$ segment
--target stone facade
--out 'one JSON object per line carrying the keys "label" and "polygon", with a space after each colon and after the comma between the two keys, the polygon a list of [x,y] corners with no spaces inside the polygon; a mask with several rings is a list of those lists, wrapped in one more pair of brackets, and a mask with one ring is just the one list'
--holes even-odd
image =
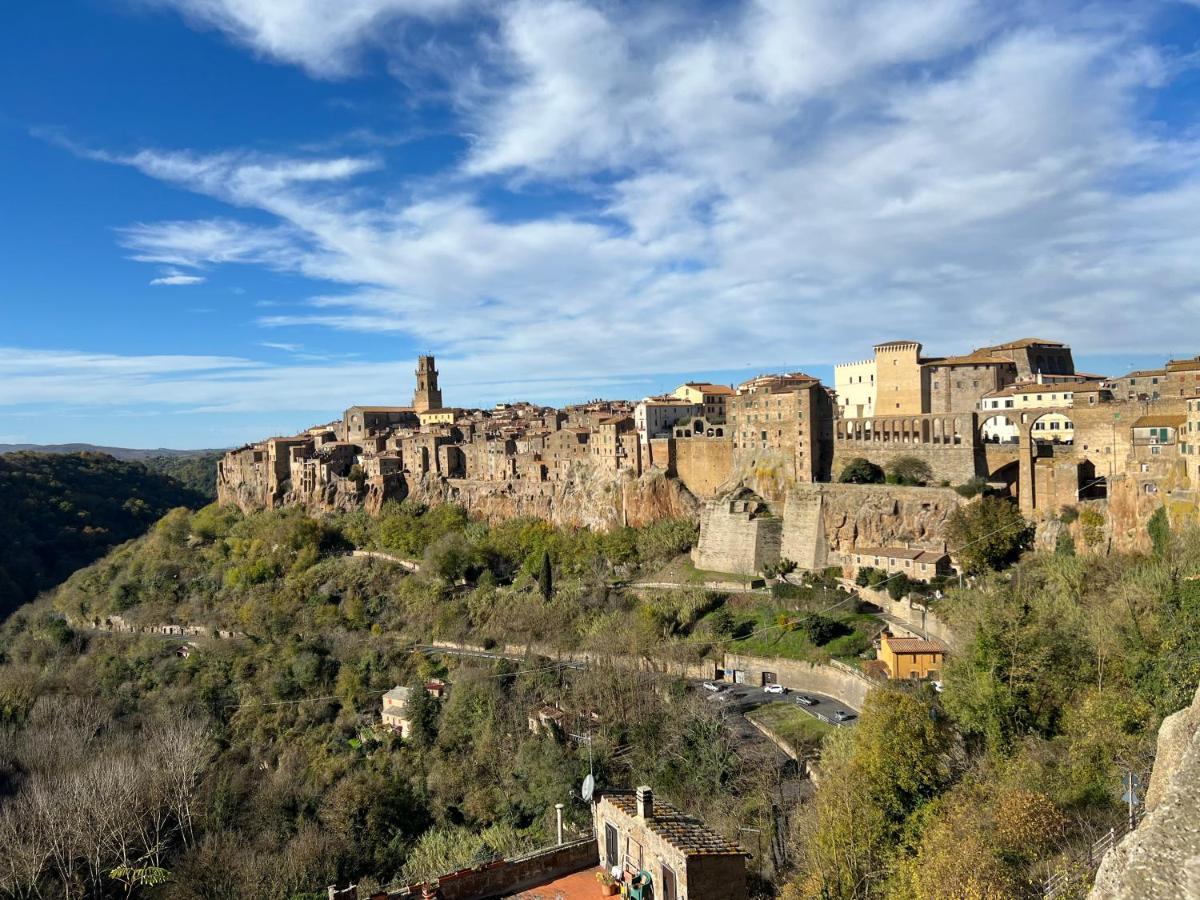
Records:
{"label": "stone facade", "polygon": [[693,562],[698,569],[749,575],[760,573],[765,565],[779,561],[781,550],[783,521],[762,498],[746,487],[706,504],[700,514],[701,539],[692,553]]}
{"label": "stone facade", "polygon": [[651,875],[655,897],[664,900],[745,900],[747,893],[745,862],[748,855],[740,847],[708,829],[701,823],[654,796],[649,787],[640,787],[635,791],[608,791],[601,796],[594,809],[594,824],[601,862],[605,868],[620,866],[630,881],[638,872],[646,871]]}
{"label": "stone facade", "polygon": [[929,397],[929,373],[922,365],[921,353],[922,345],[914,341],[890,341],[875,346],[876,394],[873,406],[875,415],[919,415],[928,411]]}
{"label": "stone facade", "polygon": [[855,547],[917,546],[934,549],[945,546],[944,528],[951,512],[967,501],[950,489],[867,485],[795,485],[782,501],[767,502],[745,486],[706,503],[700,514],[700,539],[693,553],[693,564],[704,570],[745,574],[760,574],[765,566],[786,557],[803,569],[816,570],[837,565],[852,569]]}

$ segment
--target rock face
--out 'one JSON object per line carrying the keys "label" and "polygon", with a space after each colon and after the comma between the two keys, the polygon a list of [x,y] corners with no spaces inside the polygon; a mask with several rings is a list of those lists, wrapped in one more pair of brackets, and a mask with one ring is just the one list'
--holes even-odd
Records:
{"label": "rock face", "polygon": [[1199,689],[1191,706],[1167,717],[1160,728],[1155,763],[1145,802],[1146,814],[1140,825],[1104,857],[1090,896],[1091,900],[1169,900],[1200,897],[1200,778],[1200,693]]}
{"label": "rock face", "polygon": [[637,527],[668,518],[696,518],[699,506],[696,500],[678,480],[656,472],[637,477],[627,474],[605,477],[582,466],[577,474],[562,481],[535,483],[516,481],[500,483],[495,482],[432,478],[414,483],[408,496],[425,503],[453,502],[491,522],[524,516],[537,517],[561,526],[584,526],[602,530],[625,525]]}

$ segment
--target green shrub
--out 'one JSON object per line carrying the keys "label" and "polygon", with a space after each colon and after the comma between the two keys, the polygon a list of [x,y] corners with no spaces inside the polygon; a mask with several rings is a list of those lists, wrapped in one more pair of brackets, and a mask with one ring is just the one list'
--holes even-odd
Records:
{"label": "green shrub", "polygon": [[885,482],[885,473],[881,467],[864,458],[854,458],[849,461],[839,476],[839,483],[868,484],[881,484]]}

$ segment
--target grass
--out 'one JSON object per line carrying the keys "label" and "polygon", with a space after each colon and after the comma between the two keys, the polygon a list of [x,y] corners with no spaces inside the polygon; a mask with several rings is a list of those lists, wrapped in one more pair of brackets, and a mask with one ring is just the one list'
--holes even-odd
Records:
{"label": "grass", "polygon": [[678,557],[661,569],[643,580],[657,582],[700,585],[706,582],[738,582],[749,588],[762,580],[754,576],[697,569],[687,554]]}
{"label": "grass", "polygon": [[[726,647],[730,652],[762,657],[778,657],[814,662],[835,658],[853,665],[857,663],[859,654],[870,646],[870,635],[880,622],[868,613],[826,613],[853,630],[848,634],[836,638],[823,646],[814,645],[805,632],[798,630],[786,631],[777,627],[779,615],[783,614],[793,618],[800,614],[794,610],[795,603],[761,599],[756,597],[741,597],[732,600],[725,605],[734,615],[734,637],[746,636],[729,642]],[[696,626],[702,627],[704,618]]]}
{"label": "grass", "polygon": [[825,736],[834,730],[834,726],[820,721],[799,707],[788,703],[770,703],[746,713],[749,718],[767,727],[779,738],[790,746],[797,753],[818,748]]}

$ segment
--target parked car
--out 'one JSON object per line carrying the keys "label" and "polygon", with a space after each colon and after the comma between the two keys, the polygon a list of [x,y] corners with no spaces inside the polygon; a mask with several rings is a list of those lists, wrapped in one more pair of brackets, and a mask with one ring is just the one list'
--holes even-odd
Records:
{"label": "parked car", "polygon": [[819,701],[811,696],[802,694],[795,697],[795,702],[804,706],[809,707],[817,705]]}
{"label": "parked car", "polygon": [[705,681],[702,685],[704,689],[715,693],[723,690],[724,686],[710,681]]}
{"label": "parked car", "polygon": [[776,683],[772,683],[764,686],[764,692],[774,694],[782,694],[786,693],[786,689],[783,685]]}
{"label": "parked car", "polygon": [[854,713],[844,710],[838,710],[833,713],[833,719],[837,722],[844,723],[857,717]]}

